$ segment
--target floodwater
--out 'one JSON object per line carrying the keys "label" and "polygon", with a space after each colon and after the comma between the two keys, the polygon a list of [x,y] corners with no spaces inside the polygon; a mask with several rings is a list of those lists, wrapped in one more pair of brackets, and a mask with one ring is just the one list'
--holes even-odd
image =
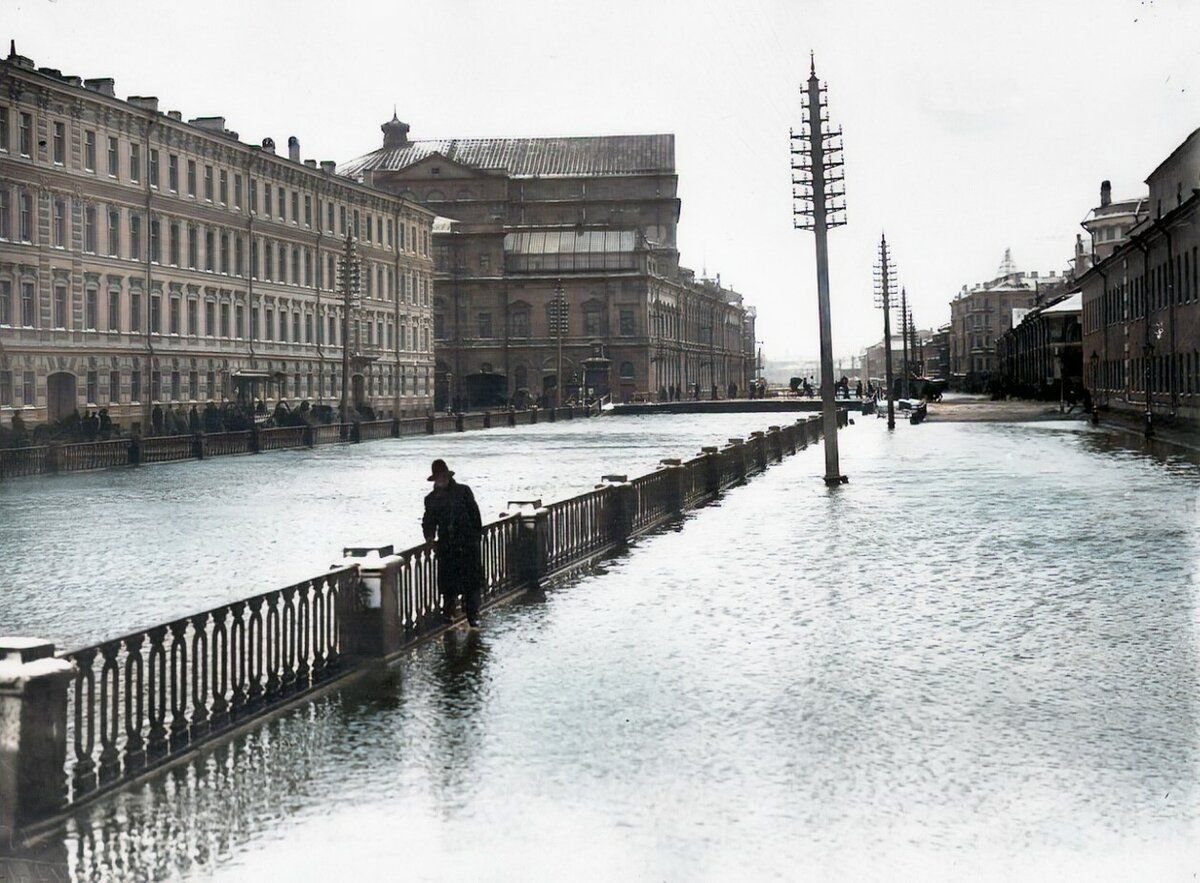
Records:
{"label": "floodwater", "polygon": [[[489,611],[480,633],[451,632],[383,671],[308,703],[134,791],[103,800],[73,821],[59,860],[78,879],[758,880],[763,879],[1193,879],[1200,871],[1200,467],[1184,458],[1126,448],[1118,438],[1077,423],[900,425],[893,434],[868,417],[840,436],[845,487],[826,490],[819,447],[798,454],[594,571],[533,601]],[[317,550],[340,543],[354,506],[377,508],[370,487],[385,476],[410,520],[418,472],[366,465],[392,455],[375,446],[299,457],[293,474],[264,457],[246,464],[316,482],[312,458],[341,475],[355,504],[330,501],[328,484],[269,516],[280,554],[313,556],[314,528],[275,522],[328,508],[334,532]],[[635,473],[661,456],[693,452],[703,428],[722,441],[734,425],[647,417],[636,422],[548,426],[529,437],[568,432],[596,446],[592,466],[572,478],[546,454],[504,490],[544,483],[578,490],[619,462]],[[213,536],[213,559],[232,561],[246,548],[225,521],[248,498],[223,490],[193,504],[196,520],[164,532]],[[463,478],[484,475],[466,437],[440,445]],[[136,474],[173,490],[187,471],[155,468]],[[179,571],[179,548],[153,540],[166,572]],[[97,496],[112,495],[108,476],[91,478]],[[761,414],[734,420],[747,432]]]}

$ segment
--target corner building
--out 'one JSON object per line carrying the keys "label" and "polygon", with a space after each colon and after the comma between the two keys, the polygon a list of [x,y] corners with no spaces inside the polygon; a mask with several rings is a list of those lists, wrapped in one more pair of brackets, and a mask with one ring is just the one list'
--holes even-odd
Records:
{"label": "corner building", "polygon": [[672,134],[560,138],[408,140],[409,127],[395,117],[383,125],[383,147],[340,166],[339,173],[426,206],[440,216],[434,231],[435,281],[434,321],[437,344],[437,405],[456,402],[472,407],[543,396],[553,402],[560,385],[556,292],[561,289],[565,307],[561,335],[563,400],[592,392],[620,399],[656,394],[662,388],[698,384],[706,397],[714,384],[724,396],[731,382],[744,391],[753,369],[753,320],[738,293],[679,265],[675,236],[680,210]]}
{"label": "corner building", "polygon": [[0,64],[0,413],[5,426],[17,410],[28,425],[56,420],[74,411],[104,407],[123,428],[139,429],[155,403],[184,405],[244,397],[338,404],[342,361],[342,299],[336,292],[336,263],[347,231],[357,231],[362,277],[362,299],[352,307],[352,399],[384,415],[425,410],[433,401],[431,211],[337,175],[332,162],[301,161],[298,139],[290,138],[287,156],[276,155],[273,139],[244,145],[219,116],[184,120],[179,112],[160,113],[156,97],[116,98],[112,79],[83,79],[36,66],[13,51]]}

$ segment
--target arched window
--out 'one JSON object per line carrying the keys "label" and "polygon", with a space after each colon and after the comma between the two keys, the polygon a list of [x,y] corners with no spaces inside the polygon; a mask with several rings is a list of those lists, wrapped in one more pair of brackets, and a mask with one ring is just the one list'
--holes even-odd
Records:
{"label": "arched window", "polygon": [[429,191],[426,195],[426,202],[432,202],[445,201],[445,195],[439,190],[434,189]]}
{"label": "arched window", "polygon": [[633,363],[628,361],[625,361],[620,364],[619,373],[622,380],[633,380],[635,376],[635,371]]}

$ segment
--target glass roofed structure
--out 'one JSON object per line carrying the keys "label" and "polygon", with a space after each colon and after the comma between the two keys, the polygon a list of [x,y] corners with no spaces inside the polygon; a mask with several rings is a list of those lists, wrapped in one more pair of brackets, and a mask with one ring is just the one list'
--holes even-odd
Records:
{"label": "glass roofed structure", "polygon": [[603,230],[555,229],[509,232],[504,235],[504,260],[506,272],[515,273],[531,273],[609,270],[633,270],[637,268],[637,237],[633,230]]}

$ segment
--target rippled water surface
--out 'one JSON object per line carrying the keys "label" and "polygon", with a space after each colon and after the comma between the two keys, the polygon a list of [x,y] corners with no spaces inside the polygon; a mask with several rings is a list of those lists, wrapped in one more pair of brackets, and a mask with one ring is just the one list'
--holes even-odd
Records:
{"label": "rippled water surface", "polygon": [[[876,420],[863,420],[840,437],[847,487],[825,490],[819,448],[800,453],[594,572],[533,601],[491,611],[478,636],[456,631],[422,647],[400,664],[307,704],[135,792],[103,801],[79,819],[63,850],[80,877],[267,879],[729,880],[734,879],[1192,879],[1200,872],[1199,469],[1185,460],[1129,450],[1075,423],[902,425],[890,436]],[[340,526],[383,485],[395,488],[393,525],[409,525],[423,467],[361,449],[296,456],[291,471],[267,457],[247,462],[246,473],[300,476],[295,509],[264,506],[261,535],[319,550],[340,544],[345,529],[287,522],[329,509]],[[541,452],[493,498],[539,483],[581,489],[618,459],[634,473],[663,455],[692,452],[704,433],[665,417],[637,423],[547,427],[544,436],[566,435],[562,456]],[[226,518],[271,481],[255,476],[246,495],[229,488],[204,500],[182,495],[194,515],[170,534],[211,536],[215,562],[247,546]],[[524,461],[508,440],[457,437],[440,448],[468,478],[485,475],[483,447],[497,465]],[[203,587],[202,566],[166,541],[157,550],[175,581]],[[599,449],[590,467],[568,474],[566,445],[585,437]],[[143,476],[162,476],[168,494],[183,468],[140,472],[136,498],[153,504]],[[762,415],[745,415],[707,433],[718,438],[755,428]],[[115,478],[89,477],[95,496],[113,500]],[[341,482],[354,502],[317,502]]]}

